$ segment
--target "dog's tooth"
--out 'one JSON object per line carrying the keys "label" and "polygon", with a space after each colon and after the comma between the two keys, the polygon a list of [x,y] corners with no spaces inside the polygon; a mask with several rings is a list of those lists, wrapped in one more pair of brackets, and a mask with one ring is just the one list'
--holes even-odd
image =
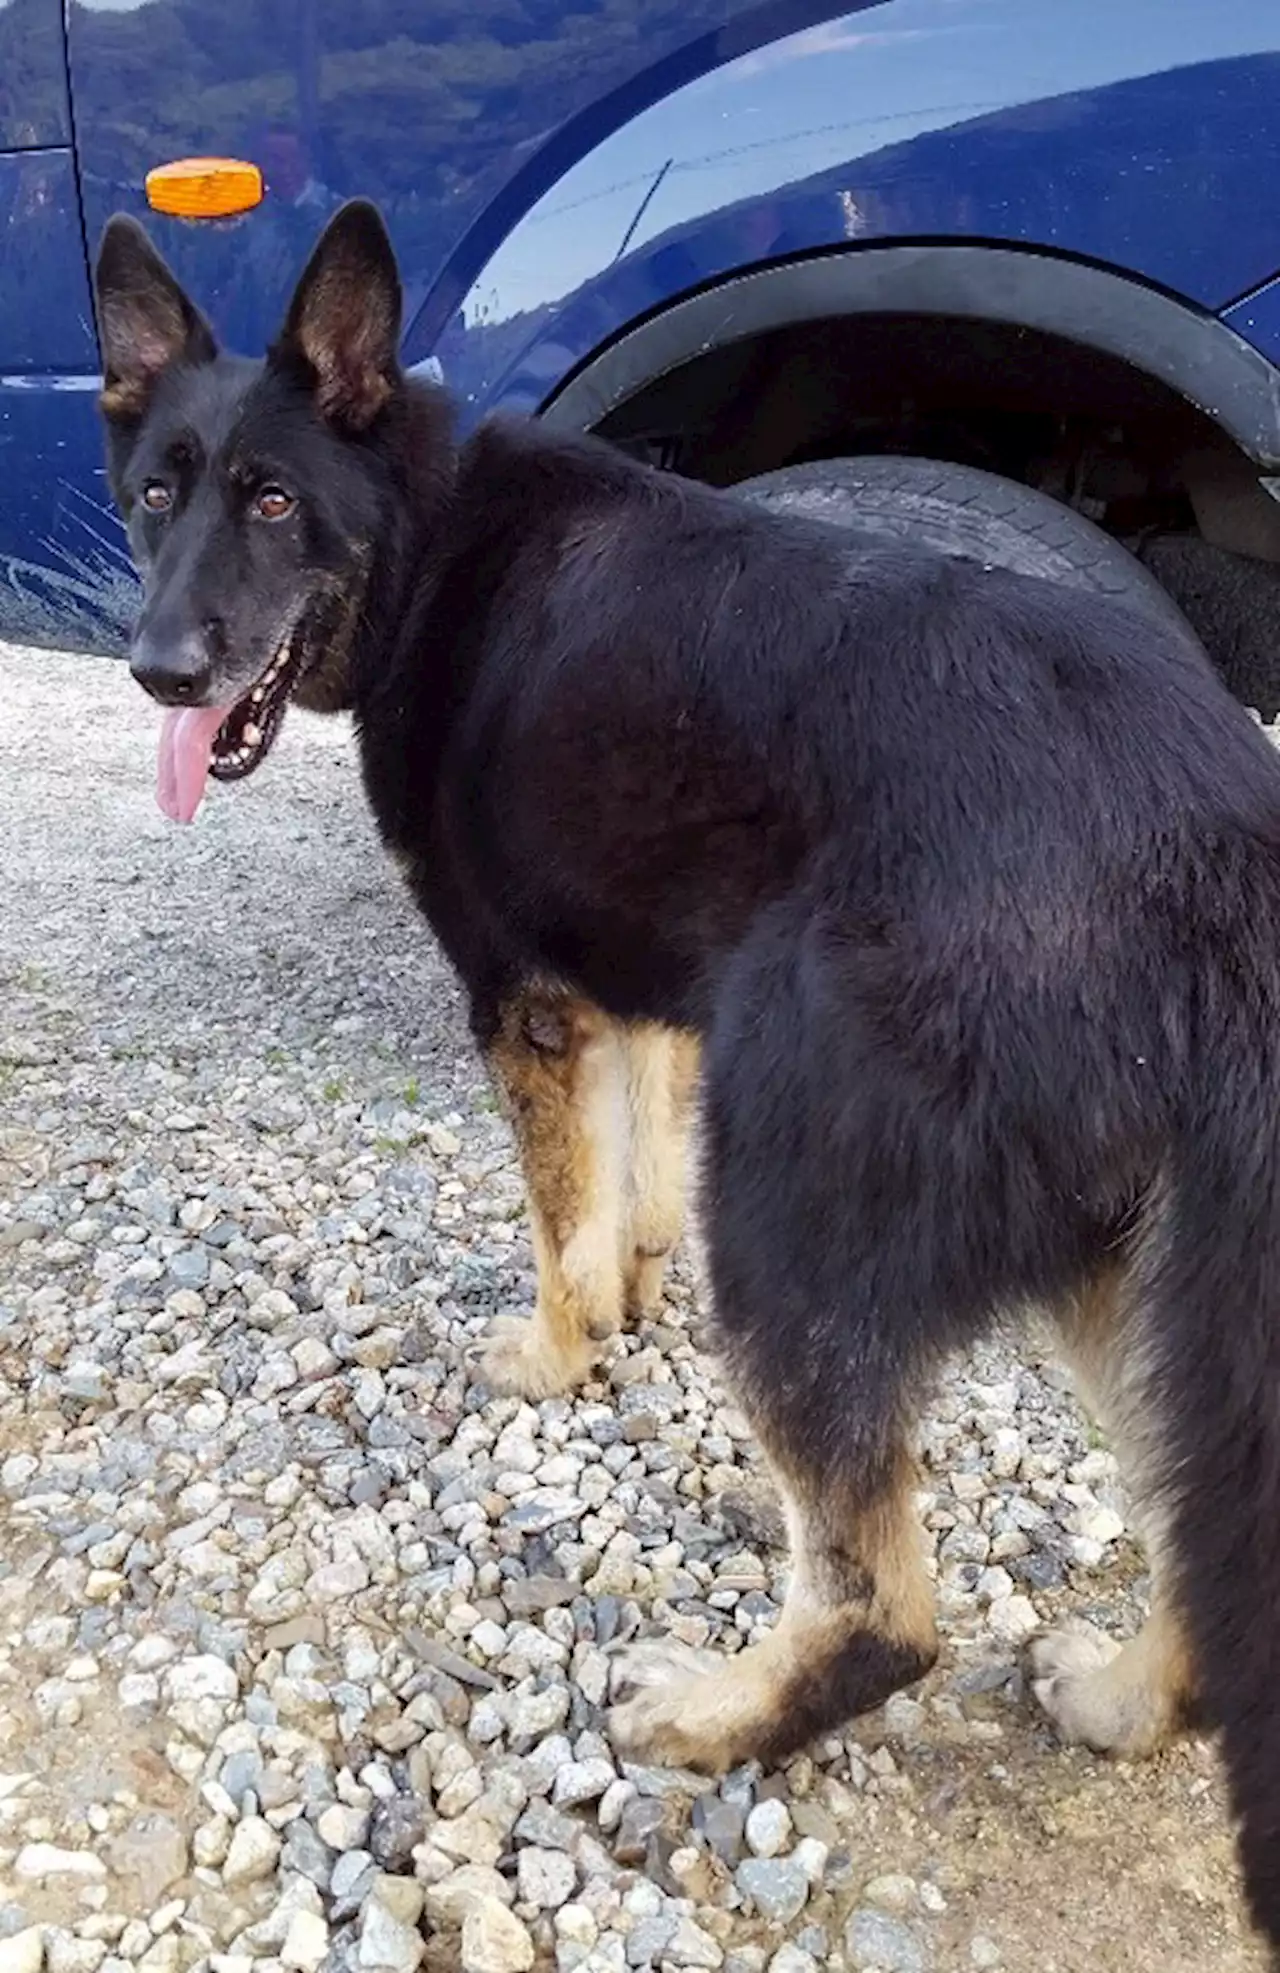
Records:
{"label": "dog's tooth", "polygon": [[245,724],[242,734],[245,750],[256,748],[262,742],[262,730],[255,724],[250,722]]}
{"label": "dog's tooth", "polygon": [[264,695],[264,687],[261,683],[253,689],[250,695],[251,702],[255,704],[260,703]]}

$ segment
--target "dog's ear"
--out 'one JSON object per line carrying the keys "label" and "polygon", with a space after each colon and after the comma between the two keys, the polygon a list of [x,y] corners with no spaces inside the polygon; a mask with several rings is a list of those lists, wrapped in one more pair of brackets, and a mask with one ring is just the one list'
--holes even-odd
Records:
{"label": "dog's ear", "polygon": [[298,284],[280,336],[270,354],[276,366],[303,363],[313,379],[318,406],[324,418],[357,431],[370,424],[392,395],[399,373],[398,353],[401,315],[401,287],[392,245],[378,209],[368,201],[352,200],[339,209],[323,233]]}
{"label": "dog's ear", "polygon": [[139,223],[126,214],[117,214],[108,221],[99,249],[95,282],[104,367],[104,385],[99,402],[105,416],[126,422],[141,417],[158,376],[174,362],[200,363],[212,361],[218,351],[210,328],[183,291]]}

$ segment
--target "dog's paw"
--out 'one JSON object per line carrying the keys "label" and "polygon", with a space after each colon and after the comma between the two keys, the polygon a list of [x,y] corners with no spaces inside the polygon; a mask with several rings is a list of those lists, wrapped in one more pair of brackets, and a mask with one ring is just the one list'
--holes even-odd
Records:
{"label": "dog's paw", "polygon": [[1134,1729],[1132,1693],[1114,1670],[1122,1654],[1122,1647],[1092,1626],[1048,1632],[1033,1640],[1028,1650],[1034,1696],[1065,1741],[1086,1745],[1098,1752],[1128,1752]]}
{"label": "dog's paw", "polygon": [[656,1319],[664,1307],[666,1279],[672,1252],[667,1248],[653,1253],[637,1248],[624,1272],[623,1298],[625,1323],[632,1328]]}
{"label": "dog's paw", "polygon": [[671,1639],[645,1640],[624,1649],[615,1658],[610,1687],[615,1702],[608,1717],[608,1730],[616,1750],[625,1757],[660,1766],[717,1772],[736,1764],[727,1731],[734,1711],[734,1666],[721,1655],[697,1650]]}
{"label": "dog's paw", "polygon": [[535,1319],[506,1316],[495,1319],[485,1338],[468,1353],[473,1376],[497,1395],[517,1396],[533,1402],[567,1393],[586,1380],[592,1365],[592,1349],[585,1337],[578,1351],[550,1347],[542,1325]]}
{"label": "dog's paw", "polygon": [[625,1325],[625,1311],[602,1306],[591,1310],[587,1317],[586,1326],[591,1343],[597,1346],[603,1345],[622,1332]]}

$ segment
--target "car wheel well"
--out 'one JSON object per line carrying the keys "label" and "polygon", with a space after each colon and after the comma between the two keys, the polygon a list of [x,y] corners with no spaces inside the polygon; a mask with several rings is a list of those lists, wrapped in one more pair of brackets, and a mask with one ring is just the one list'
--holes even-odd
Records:
{"label": "car wheel well", "polygon": [[1193,523],[1206,489],[1232,481],[1257,491],[1251,532],[1238,512],[1232,524],[1237,538],[1221,544],[1280,558],[1280,511],[1258,484],[1258,469],[1212,421],[1167,385],[1109,353],[1022,325],[935,316],[859,315],[785,326],[701,353],[629,397],[596,426],[604,435],[695,477],[723,485],[780,467],[828,457],[901,452],[981,467],[1049,492],[1118,534],[1136,535],[1146,527]]}
{"label": "car wheel well", "polygon": [[827,459],[902,453],[978,467],[1045,492],[1095,522],[1140,555],[1185,610],[1240,692],[1270,718],[1280,706],[1280,508],[1265,489],[1265,470],[1205,413],[1167,384],[1116,355],[1040,329],[971,317],[861,313],[785,325],[702,352],[628,395],[595,428],[631,453],[724,487],[778,468]]}

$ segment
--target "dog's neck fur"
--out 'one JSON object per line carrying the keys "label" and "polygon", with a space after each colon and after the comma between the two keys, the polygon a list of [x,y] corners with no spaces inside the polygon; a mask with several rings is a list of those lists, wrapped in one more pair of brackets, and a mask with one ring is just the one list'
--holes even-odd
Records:
{"label": "dog's neck fur", "polygon": [[449,519],[459,475],[460,448],[455,435],[456,411],[448,394],[437,386],[407,381],[388,413],[400,426],[392,465],[404,497],[393,502],[393,515],[371,552],[367,576],[345,637],[324,670],[343,676],[343,704],[358,708],[384,675],[398,652],[420,640],[449,554]]}

